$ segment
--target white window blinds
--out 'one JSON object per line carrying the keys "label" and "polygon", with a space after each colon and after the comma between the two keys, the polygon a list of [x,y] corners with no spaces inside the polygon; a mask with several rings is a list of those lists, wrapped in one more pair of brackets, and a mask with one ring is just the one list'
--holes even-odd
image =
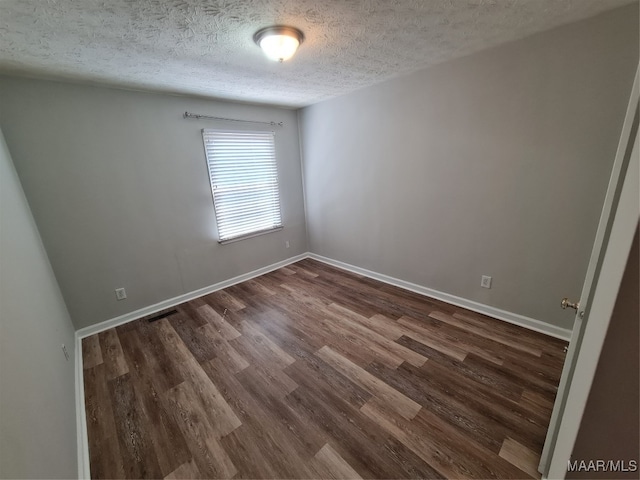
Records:
{"label": "white window blinds", "polygon": [[223,131],[206,129],[202,131],[219,235],[219,242],[224,243],[230,241],[263,233],[282,228],[274,137],[272,132]]}

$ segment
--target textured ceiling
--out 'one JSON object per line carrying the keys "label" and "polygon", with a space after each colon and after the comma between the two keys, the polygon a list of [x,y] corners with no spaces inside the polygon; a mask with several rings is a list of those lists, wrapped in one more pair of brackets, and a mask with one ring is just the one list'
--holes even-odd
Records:
{"label": "textured ceiling", "polygon": [[[307,105],[400,75],[573,21],[585,18],[635,0],[234,0],[0,0],[0,72],[82,80],[134,88],[183,93],[295,107]],[[252,39],[254,31],[272,24],[287,24],[300,28],[307,37],[296,56],[281,65],[267,60]]]}

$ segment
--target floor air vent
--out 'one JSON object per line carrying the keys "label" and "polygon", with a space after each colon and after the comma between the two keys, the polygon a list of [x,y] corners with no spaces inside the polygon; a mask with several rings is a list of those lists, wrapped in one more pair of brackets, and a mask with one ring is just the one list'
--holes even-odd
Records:
{"label": "floor air vent", "polygon": [[177,313],[177,310],[173,309],[159,314],[155,316],[148,319],[148,322],[153,322],[167,317]]}

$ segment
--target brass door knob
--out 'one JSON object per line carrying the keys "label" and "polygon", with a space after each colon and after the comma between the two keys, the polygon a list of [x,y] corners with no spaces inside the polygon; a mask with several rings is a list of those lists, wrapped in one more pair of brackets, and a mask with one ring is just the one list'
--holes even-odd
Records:
{"label": "brass door knob", "polygon": [[579,307],[579,303],[577,302],[571,302],[568,298],[564,297],[561,303],[561,308],[564,309],[568,308],[572,308],[577,311]]}

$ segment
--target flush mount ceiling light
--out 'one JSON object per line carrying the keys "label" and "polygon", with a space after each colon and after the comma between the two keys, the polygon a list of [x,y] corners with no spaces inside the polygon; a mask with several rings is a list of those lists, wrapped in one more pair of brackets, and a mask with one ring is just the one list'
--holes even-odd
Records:
{"label": "flush mount ceiling light", "polygon": [[288,26],[270,26],[262,29],[256,32],[253,37],[256,44],[258,44],[269,58],[276,61],[282,62],[292,57],[301,43],[303,42],[304,36],[302,32],[296,28]]}

